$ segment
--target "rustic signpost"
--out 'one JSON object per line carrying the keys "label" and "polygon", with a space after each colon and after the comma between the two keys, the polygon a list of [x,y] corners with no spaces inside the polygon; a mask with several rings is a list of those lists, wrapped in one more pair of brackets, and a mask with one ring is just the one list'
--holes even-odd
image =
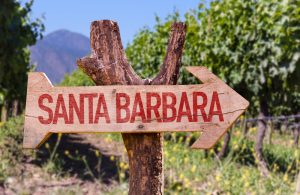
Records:
{"label": "rustic signpost", "polygon": [[249,105],[248,101],[243,98],[212,73],[206,67],[189,67],[185,68],[204,83],[197,85],[174,85],[177,81],[186,28],[183,23],[175,23],[172,27],[166,56],[160,72],[153,80],[147,79],[143,80],[138,77],[126,60],[120,38],[119,29],[117,23],[107,20],[93,22],[91,28],[91,41],[92,55],[81,59],[76,63],[100,86],[82,87],[53,87],[44,73],[35,72],[29,73],[26,105],[23,148],[37,148],[52,133],[77,133],[122,132],[124,143],[128,153],[130,169],[129,194],[163,194],[163,183],[162,132],[183,131],[181,132],[199,131],[203,132],[199,139],[193,144],[191,148],[211,148],[222,136],[232,124],[245,110]]}
{"label": "rustic signpost", "polygon": [[194,85],[159,85],[155,86],[151,85],[115,86],[73,87],[53,87],[44,73],[36,72],[30,73],[29,77],[25,121],[25,128],[24,147],[29,148],[37,148],[50,133],[86,133],[109,132],[134,133],[164,132],[179,131],[183,132],[198,131],[204,132],[199,139],[191,146],[194,148],[200,148],[207,149],[212,147],[216,142],[226,131],[237,118],[248,107],[248,102],[229,87],[204,67],[188,67],[186,69],[202,80],[204,84]]}

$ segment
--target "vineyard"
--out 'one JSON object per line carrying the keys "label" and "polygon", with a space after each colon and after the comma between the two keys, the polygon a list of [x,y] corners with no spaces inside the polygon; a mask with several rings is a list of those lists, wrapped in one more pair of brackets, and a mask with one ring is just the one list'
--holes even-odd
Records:
{"label": "vineyard", "polygon": [[[211,194],[215,193],[244,194],[294,194],[297,184],[299,190],[299,178],[297,182],[300,164],[300,153],[294,142],[294,136],[290,128],[285,129],[283,122],[279,127],[284,129],[273,128],[270,142],[268,136],[264,143],[264,155],[269,172],[266,178],[256,166],[255,151],[255,143],[257,127],[247,122],[246,128],[242,121],[247,121],[243,116],[231,129],[221,142],[213,149],[204,151],[192,150],[188,148],[199,135],[195,133],[188,134],[184,133],[166,133],[164,142],[165,178],[165,194],[196,194],[203,193]],[[57,194],[84,194],[87,187],[92,188],[103,194],[126,194],[128,189],[128,162],[120,134],[98,134],[93,136],[83,135],[52,135],[49,141],[44,144],[38,151],[25,151],[21,149],[22,135],[22,116],[10,120],[1,127],[0,141],[1,149],[1,159],[0,180],[4,188],[3,191],[20,193],[39,192],[49,193],[51,191]]]}
{"label": "vineyard", "polygon": [[[178,85],[193,85],[202,84],[185,69],[188,66],[204,66],[247,100],[250,104],[246,112],[238,118],[214,147],[208,150],[192,150],[191,145],[201,136],[201,132],[163,133],[163,184],[164,194],[300,194],[300,87],[300,0],[281,1],[277,0],[224,0],[216,1],[212,0],[208,6],[201,3],[195,8],[182,15],[175,11],[164,19],[156,17],[155,26],[141,28],[129,43],[124,48],[126,55],[120,55],[111,66],[126,61],[143,81],[150,83],[157,80],[143,78],[152,78],[160,72],[174,53],[183,48],[182,57],[178,59],[177,75],[168,75],[170,82],[162,84],[174,84],[173,79],[178,77]],[[6,9],[0,9],[0,103],[0,194],[127,194],[130,187],[130,163],[124,143],[124,133],[66,134],[53,134],[36,150],[22,149],[24,122],[24,114],[28,72],[34,71],[35,67],[30,64],[28,47],[34,45],[42,35],[45,28],[40,19],[29,19],[33,1],[22,4],[17,1],[12,0],[0,4]],[[55,109],[48,109],[49,118],[39,118],[42,122],[52,125],[57,123],[58,117],[63,118],[65,123],[73,122],[75,112],[82,122],[98,123],[97,110],[108,102],[101,93],[87,99],[82,107],[99,103],[91,118],[77,107],[81,101],[71,97],[73,103],[70,110],[64,110],[65,119],[58,109],[62,104],[67,104],[66,98],[61,94],[54,96],[43,96]],[[89,86],[102,85],[100,75],[107,72],[100,70],[87,71],[83,60],[77,60],[78,69],[67,75],[57,86]],[[205,108],[201,108],[191,99],[178,98],[176,103],[188,105],[197,116],[201,112],[200,119],[210,123],[212,112],[220,113],[215,116],[220,121],[224,121],[217,93],[213,93],[215,103],[207,104]],[[126,99],[126,117],[119,116],[119,121],[134,122],[140,119],[141,111],[127,105],[143,105],[150,93],[144,98],[138,93],[138,97]],[[178,34],[178,44],[173,43],[170,34],[174,33],[172,24],[181,24],[186,30],[185,42]],[[91,35],[91,42],[100,39],[92,47],[111,45],[107,41],[101,45],[107,36],[101,38]],[[98,63],[103,57],[100,52],[96,60],[89,56],[84,58]],[[142,120],[146,123],[151,110],[145,109]],[[158,103],[167,96],[162,93],[155,97]],[[154,107],[154,115],[167,114],[166,110],[159,114],[158,108]],[[121,44],[118,48],[124,50],[119,36],[114,40]],[[175,116],[185,111],[173,108]],[[167,48],[168,41],[175,49],[170,52]],[[110,119],[106,108],[105,120],[108,124]],[[189,122],[198,120],[189,115]],[[106,84],[116,84],[108,78]],[[175,91],[169,93],[176,98]],[[122,66],[121,71],[129,71]],[[160,120],[164,124],[171,121]],[[185,24],[177,22],[183,20]]]}

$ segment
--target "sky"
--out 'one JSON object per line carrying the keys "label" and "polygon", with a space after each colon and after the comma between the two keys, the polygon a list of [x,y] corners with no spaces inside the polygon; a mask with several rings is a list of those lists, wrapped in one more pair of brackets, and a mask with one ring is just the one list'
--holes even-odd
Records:
{"label": "sky", "polygon": [[131,41],[136,33],[144,26],[153,27],[155,23],[155,15],[156,15],[163,19],[175,10],[179,11],[179,12],[182,17],[189,10],[197,7],[200,1],[201,0],[87,0],[83,1],[75,0],[35,0],[32,9],[31,17],[34,18],[45,16],[43,21],[46,27],[44,35],[46,35],[56,30],[65,29],[83,34],[89,37],[90,23],[95,20],[100,20],[107,19],[116,21],[119,25],[121,33],[122,42],[127,43]]}

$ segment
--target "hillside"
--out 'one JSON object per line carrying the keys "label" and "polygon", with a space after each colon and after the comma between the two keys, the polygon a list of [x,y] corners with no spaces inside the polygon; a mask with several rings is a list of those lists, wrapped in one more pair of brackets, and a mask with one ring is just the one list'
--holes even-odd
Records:
{"label": "hillside", "polygon": [[49,34],[42,39],[38,41],[36,45],[30,48],[31,54],[31,62],[37,66],[37,71],[45,72],[46,74],[53,83],[59,83],[62,79],[65,73],[71,73],[76,67],[76,59],[84,56],[90,53],[89,39],[83,35],[65,30],[59,30]]}

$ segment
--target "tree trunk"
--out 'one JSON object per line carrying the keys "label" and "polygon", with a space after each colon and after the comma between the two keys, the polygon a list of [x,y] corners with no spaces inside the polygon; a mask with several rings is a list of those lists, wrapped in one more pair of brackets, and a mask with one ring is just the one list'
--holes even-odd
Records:
{"label": "tree trunk", "polygon": [[267,142],[269,145],[272,144],[272,140],[273,128],[273,124],[272,120],[269,120],[267,124],[268,124],[267,131]]}
{"label": "tree trunk", "polygon": [[3,122],[7,121],[7,105],[5,101],[4,104],[3,103],[1,110],[2,108],[1,113],[1,122]]}
{"label": "tree trunk", "polygon": [[[173,23],[171,31],[166,56],[160,71],[154,79],[146,79],[142,80],[134,71],[126,59],[120,36],[119,28],[117,23],[109,20],[95,21],[91,23],[91,45],[92,51],[91,56],[85,57],[77,61],[78,66],[87,74],[92,78],[97,85],[149,85],[176,84],[179,75],[180,61],[183,49],[185,39],[186,27],[183,23]],[[128,154],[129,164],[129,194],[135,195],[148,194],[163,194],[164,177],[163,174],[163,133],[139,133],[133,134],[123,133],[122,136]]]}
{"label": "tree trunk", "polygon": [[283,123],[282,123],[280,128],[282,133],[286,134],[288,127],[288,122],[286,118]]}
{"label": "tree trunk", "polygon": [[297,148],[298,147],[299,139],[300,129],[300,125],[298,124],[294,127],[293,128],[294,140],[294,144]]}
{"label": "tree trunk", "polygon": [[255,150],[256,154],[256,158],[258,165],[259,168],[261,172],[264,176],[268,176],[269,175],[269,171],[268,170],[267,165],[263,157],[263,141],[265,136],[266,128],[267,125],[265,117],[268,116],[268,107],[267,102],[265,99],[261,99],[260,102],[260,112],[258,118],[258,129],[256,141]]}
{"label": "tree trunk", "polygon": [[222,159],[228,152],[228,148],[231,137],[231,130],[229,131],[227,131],[225,136],[224,139],[224,143],[221,149],[218,153],[217,156],[218,159]]}
{"label": "tree trunk", "polygon": [[241,122],[242,134],[243,138],[246,138],[248,133],[248,130],[247,121],[246,117],[244,117]]}
{"label": "tree trunk", "polygon": [[18,113],[18,100],[13,100],[12,103],[12,117],[16,117]]}

